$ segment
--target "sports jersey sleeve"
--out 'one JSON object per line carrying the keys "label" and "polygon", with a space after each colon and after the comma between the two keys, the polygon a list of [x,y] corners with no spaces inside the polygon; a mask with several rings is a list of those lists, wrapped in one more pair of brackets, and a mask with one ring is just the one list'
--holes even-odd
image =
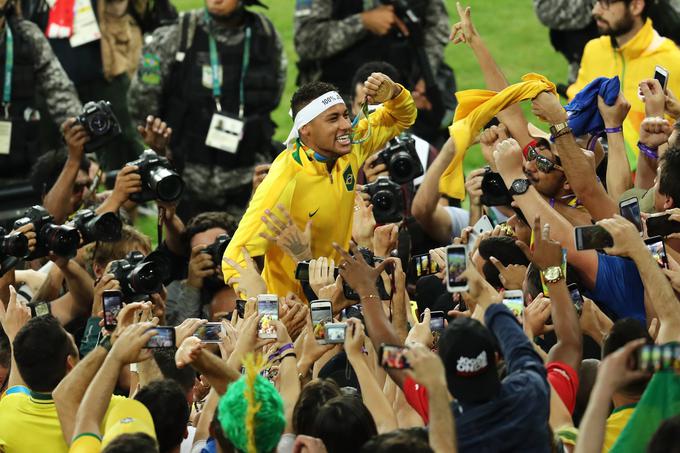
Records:
{"label": "sports jersey sleeve", "polygon": [[[260,233],[267,232],[266,226],[261,219],[267,209],[273,210],[278,204],[282,204],[290,212],[292,195],[295,185],[295,162],[290,155],[290,151],[284,151],[275,161],[263,182],[259,185],[226,250],[224,256],[236,262],[240,265],[244,265],[245,261],[242,251],[243,246],[247,249],[251,257],[264,255],[269,245],[267,240],[261,237]],[[225,282],[238,275],[238,271],[223,261],[222,268]]]}
{"label": "sports jersey sleeve", "polygon": [[417,111],[411,93],[402,86],[402,90],[400,94],[393,99],[385,102],[377,109],[369,115],[368,119],[364,118],[358,124],[356,128],[356,133],[360,136],[365,136],[370,123],[370,135],[365,143],[356,147],[359,167],[361,166],[367,157],[377,151],[383,148],[385,143],[413,125],[416,119]]}

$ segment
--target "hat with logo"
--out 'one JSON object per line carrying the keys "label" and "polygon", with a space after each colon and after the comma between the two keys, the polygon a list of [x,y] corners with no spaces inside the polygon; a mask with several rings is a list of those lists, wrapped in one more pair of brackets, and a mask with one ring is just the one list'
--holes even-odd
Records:
{"label": "hat with logo", "polygon": [[441,336],[439,342],[439,355],[444,363],[449,391],[458,401],[471,403],[488,401],[495,397],[500,388],[500,382],[496,368],[496,361],[497,341],[491,332],[478,321],[470,318],[458,318],[451,322]]}

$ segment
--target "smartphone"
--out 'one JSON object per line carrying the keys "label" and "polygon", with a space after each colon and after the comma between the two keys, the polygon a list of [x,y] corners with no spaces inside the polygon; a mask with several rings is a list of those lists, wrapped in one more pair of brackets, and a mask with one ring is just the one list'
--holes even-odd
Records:
{"label": "smartphone", "polygon": [[[295,274],[295,279],[301,281],[309,281],[309,261],[299,261],[296,267]],[[336,280],[339,274],[339,270],[336,266],[334,269],[334,277]]]}
{"label": "smartphone", "polygon": [[381,344],[378,357],[380,362],[380,365],[385,368],[400,369],[407,369],[411,367],[404,355],[404,352],[407,348],[395,345]]}
{"label": "smartphone", "polygon": [[147,343],[145,347],[151,349],[171,348],[175,347],[175,328],[172,326],[157,326],[150,329],[151,330],[156,330],[157,334],[152,337]]}
{"label": "smartphone", "polygon": [[436,261],[432,260],[429,254],[423,254],[421,255],[417,255],[412,257],[410,266],[412,275],[417,278],[429,275],[434,274],[440,271],[439,266]]}
{"label": "smartphone", "polygon": [[[442,311],[432,311],[430,314],[431,317],[430,322],[430,328],[433,333],[437,332],[441,333],[445,327],[444,318],[445,320],[445,313]],[[424,312],[420,316],[420,320],[422,323],[424,316]]]}
{"label": "smartphone", "polygon": [[446,277],[447,285],[447,290],[450,292],[464,292],[468,290],[468,284],[467,280],[457,280],[466,269],[467,265],[467,247],[463,245],[453,245],[446,248],[447,262],[447,273]]}
{"label": "smartphone", "polygon": [[328,323],[324,325],[325,329],[325,344],[340,344],[344,343],[346,334],[347,324],[345,323]]}
{"label": "smartphone", "polygon": [[665,247],[665,244],[662,237],[656,236],[647,239],[644,241],[648,249],[659,266],[662,268],[668,269],[669,267],[668,260]]}
{"label": "smartphone", "polygon": [[123,297],[121,291],[115,290],[105,290],[102,296],[104,316],[104,328],[108,331],[113,331],[117,325],[117,316],[122,307]]}
{"label": "smartphone", "polygon": [[209,322],[205,324],[200,326],[194,334],[194,335],[200,339],[202,343],[221,343],[220,333],[224,330],[221,322]]}
{"label": "smartphone", "polygon": [[491,221],[487,215],[483,215],[475,224],[472,228],[473,230],[468,239],[468,243],[469,247],[474,246],[478,237],[483,233],[493,231],[493,225]]}
{"label": "smartphone", "polygon": [[28,304],[31,311],[31,317],[36,317],[45,316],[51,314],[51,306],[49,300],[48,302],[42,301],[34,302]]}
{"label": "smartphone", "polygon": [[613,247],[613,239],[609,233],[602,227],[598,225],[593,225],[591,226],[583,226],[575,228],[575,242],[577,250],[603,249]]}
{"label": "smartphone", "polygon": [[312,320],[314,337],[321,344],[326,344],[326,334],[325,325],[333,322],[332,313],[332,305],[330,300],[316,300],[311,302],[310,307],[310,312]]}
{"label": "smartphone", "polygon": [[641,235],[642,233],[642,223],[640,213],[639,201],[638,201],[637,197],[633,197],[620,202],[619,207],[621,216],[622,216],[634,224]]}
{"label": "smartphone", "polygon": [[503,294],[503,304],[510,309],[515,316],[519,317],[522,315],[524,308],[524,293],[520,290],[506,290]]}
{"label": "smartphone", "polygon": [[670,214],[662,213],[660,214],[651,215],[646,219],[647,232],[648,236],[652,237],[655,236],[660,236],[664,237],[674,233],[680,232],[680,222],[676,222],[669,219]]}
{"label": "smartphone", "polygon": [[240,299],[236,299],[236,309],[237,315],[242,319],[246,318],[245,317],[245,310],[246,300]]}
{"label": "smartphone", "polygon": [[584,300],[576,283],[572,283],[567,287],[573,304],[576,309],[578,315],[580,318],[583,308]]}
{"label": "smartphone", "polygon": [[643,371],[654,372],[671,368],[676,370],[680,370],[680,345],[676,343],[661,344],[663,345],[651,344],[647,344],[643,345],[638,349],[636,357],[636,368]]}
{"label": "smartphone", "polygon": [[261,294],[257,296],[258,312],[259,315],[263,315],[258,324],[258,337],[262,339],[277,339],[276,326],[271,322],[279,319],[278,296],[274,294]]}
{"label": "smartphone", "polygon": [[664,92],[666,92],[668,83],[669,73],[666,69],[660,66],[656,66],[655,69],[654,79],[658,80]]}

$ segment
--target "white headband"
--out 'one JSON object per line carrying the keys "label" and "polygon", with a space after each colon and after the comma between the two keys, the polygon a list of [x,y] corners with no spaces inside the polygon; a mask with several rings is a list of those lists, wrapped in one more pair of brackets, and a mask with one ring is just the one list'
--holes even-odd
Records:
{"label": "white headband", "polygon": [[345,103],[342,97],[336,91],[329,91],[313,100],[298,112],[294,119],[294,125],[286,141],[286,145],[292,144],[299,136],[299,129],[310,122],[326,110],[335,105]]}

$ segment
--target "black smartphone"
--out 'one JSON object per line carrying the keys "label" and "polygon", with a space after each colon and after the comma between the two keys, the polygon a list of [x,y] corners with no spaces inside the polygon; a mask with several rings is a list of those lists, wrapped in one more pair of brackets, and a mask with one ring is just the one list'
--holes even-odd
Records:
{"label": "black smartphone", "polygon": [[680,232],[680,222],[677,222],[670,220],[670,214],[660,213],[662,214],[651,215],[646,219],[647,233],[649,237],[660,236],[664,237],[674,233]]}
{"label": "black smartphone", "polygon": [[222,339],[221,340],[220,334],[223,330],[221,322],[208,322],[208,323],[201,325],[196,331],[194,335],[200,339],[202,343],[221,343]]}
{"label": "black smartphone", "polygon": [[620,212],[621,216],[622,216],[634,224],[639,232],[643,232],[642,226],[642,222],[640,214],[640,209],[639,202],[636,196],[622,201],[619,204]]}
{"label": "black smartphone", "polygon": [[408,369],[410,366],[404,354],[404,353],[407,348],[395,345],[381,344],[378,357],[380,361],[380,365],[385,368],[400,369]]}
{"label": "black smartphone", "polygon": [[[299,261],[296,267],[295,274],[295,279],[300,281],[304,281],[309,282],[309,261]],[[339,274],[339,269],[335,266],[334,273],[334,278],[338,279],[337,278]]]}
{"label": "black smartphone", "polygon": [[480,198],[481,205],[489,206],[509,206],[513,200],[500,174],[492,171],[487,166],[487,170],[482,179],[481,186],[482,194]]}
{"label": "black smartphone", "polygon": [[664,92],[666,92],[668,83],[669,73],[666,69],[660,66],[656,66],[655,69],[654,79],[658,80]]}
{"label": "black smartphone", "polygon": [[584,300],[576,283],[573,283],[567,286],[570,296],[570,297],[579,317],[581,316],[583,308]]}
{"label": "black smartphone", "polygon": [[613,239],[609,233],[602,227],[598,225],[593,225],[591,226],[583,226],[575,228],[575,242],[577,250],[589,250],[594,249],[598,250],[613,247]]}
{"label": "black smartphone", "polygon": [[636,368],[643,371],[654,372],[671,368],[676,370],[680,370],[680,345],[676,343],[661,344],[663,345],[651,344],[647,344],[643,345],[638,349],[636,357]]}
{"label": "black smartphone", "polygon": [[669,265],[664,242],[663,238],[659,236],[655,236],[647,239],[644,241],[648,249],[659,266],[662,268],[668,269]]}
{"label": "black smartphone", "polygon": [[104,328],[108,331],[113,331],[117,325],[117,316],[123,305],[123,297],[121,291],[115,290],[107,290],[103,292],[102,297],[104,316]]}
{"label": "black smartphone", "polygon": [[410,267],[411,275],[417,278],[438,273],[440,270],[439,266],[436,261],[432,260],[429,254],[423,254],[411,257]]}
{"label": "black smartphone", "polygon": [[171,348],[175,347],[175,328],[172,326],[157,326],[150,329],[158,331],[147,343],[145,347],[149,349],[154,349]]}
{"label": "black smartphone", "polygon": [[49,301],[36,301],[38,302],[33,302],[28,305],[31,311],[31,316],[36,317],[45,316],[51,314],[51,306]]}

